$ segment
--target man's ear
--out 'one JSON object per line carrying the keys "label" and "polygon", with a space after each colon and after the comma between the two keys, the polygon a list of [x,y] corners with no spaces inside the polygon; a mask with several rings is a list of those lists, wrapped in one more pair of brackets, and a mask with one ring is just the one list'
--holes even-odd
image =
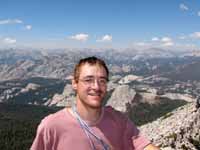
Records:
{"label": "man's ear", "polygon": [[75,79],[72,79],[72,86],[75,91],[77,88],[77,83]]}

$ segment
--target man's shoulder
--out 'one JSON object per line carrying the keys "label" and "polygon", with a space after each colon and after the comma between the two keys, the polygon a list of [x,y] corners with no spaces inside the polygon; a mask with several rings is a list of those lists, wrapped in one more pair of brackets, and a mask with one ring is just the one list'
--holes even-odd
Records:
{"label": "man's shoulder", "polygon": [[67,115],[65,113],[65,109],[62,109],[54,113],[48,115],[41,120],[40,126],[45,127],[49,127],[58,125],[61,121],[62,122],[63,119],[64,121],[65,117],[63,116]]}
{"label": "man's shoulder", "polygon": [[121,122],[126,121],[127,121],[128,118],[126,114],[123,113],[118,110],[117,110],[111,106],[105,106],[104,108],[106,115],[110,116],[111,117],[115,120],[118,121],[123,121]]}
{"label": "man's shoulder", "polygon": [[124,114],[120,111],[116,109],[109,105],[110,106],[105,106],[104,109],[106,112],[110,113],[123,115]]}

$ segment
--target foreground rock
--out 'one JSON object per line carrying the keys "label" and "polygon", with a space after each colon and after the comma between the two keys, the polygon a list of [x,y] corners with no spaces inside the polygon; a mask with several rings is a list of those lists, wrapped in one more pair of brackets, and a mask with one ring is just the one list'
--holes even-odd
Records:
{"label": "foreground rock", "polygon": [[153,122],[142,126],[140,128],[143,133],[147,135],[150,140],[157,145],[158,145],[164,150],[199,150],[200,148],[200,109],[197,110],[195,107],[195,103],[193,102],[181,107],[170,113],[169,113]]}

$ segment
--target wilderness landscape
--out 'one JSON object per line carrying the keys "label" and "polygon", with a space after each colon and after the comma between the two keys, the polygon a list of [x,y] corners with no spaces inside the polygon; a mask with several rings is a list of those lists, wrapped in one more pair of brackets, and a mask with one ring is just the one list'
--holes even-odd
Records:
{"label": "wilderness landscape", "polygon": [[99,1],[89,0],[61,0],[57,1],[45,0],[2,0],[0,4],[0,123],[0,150],[28,150],[33,142],[38,124],[47,115],[71,105],[75,102],[75,93],[70,85],[74,66],[82,57],[95,56],[104,59],[110,71],[107,93],[103,104],[111,106],[128,116],[152,142],[163,150],[200,150],[200,110],[197,102],[200,98],[200,8],[198,0],[174,0],[168,1],[154,0],[150,1],[140,0],[103,0]]}
{"label": "wilderness landscape", "polygon": [[163,149],[200,149],[200,133],[199,129],[200,115],[199,110],[195,107],[197,98],[200,94],[200,51],[182,51],[174,53],[173,51],[155,48],[139,51],[132,49],[119,50],[115,49],[103,49],[99,50],[85,49],[78,49],[42,50],[12,49],[4,49],[0,50],[0,124],[0,149],[8,150],[12,149],[21,150],[25,150],[29,148],[35,135],[36,129],[42,118],[47,115],[74,103],[75,94],[71,86],[71,81],[74,64],[81,58],[88,56],[96,56],[105,60],[108,65],[110,72],[108,87],[108,93],[105,99],[105,105],[110,105],[120,111],[129,116],[132,121],[147,135],[150,140]]}

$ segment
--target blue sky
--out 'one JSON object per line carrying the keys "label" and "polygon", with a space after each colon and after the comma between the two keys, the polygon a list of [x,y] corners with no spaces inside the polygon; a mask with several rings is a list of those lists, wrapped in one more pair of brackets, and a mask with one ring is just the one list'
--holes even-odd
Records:
{"label": "blue sky", "polygon": [[146,0],[0,0],[0,47],[25,47],[48,48],[144,48],[155,47],[179,49],[191,49],[193,50],[200,49],[200,1],[198,0]]}

